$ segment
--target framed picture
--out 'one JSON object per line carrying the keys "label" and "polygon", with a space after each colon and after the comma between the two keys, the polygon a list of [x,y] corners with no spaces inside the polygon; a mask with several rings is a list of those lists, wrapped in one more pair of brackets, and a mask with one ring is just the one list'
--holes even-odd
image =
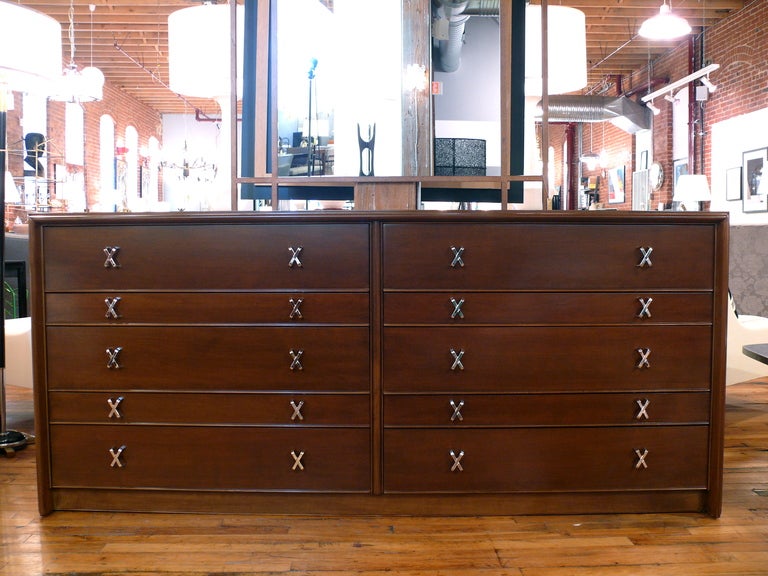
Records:
{"label": "framed picture", "polygon": [[742,199],[742,171],[741,167],[735,167],[726,170],[726,201],[736,201]]}
{"label": "framed picture", "polygon": [[621,203],[625,202],[625,182],[624,178],[625,170],[624,166],[616,168],[610,169],[607,174],[608,176],[608,203]]}
{"label": "framed picture", "polygon": [[743,153],[742,172],[742,197],[743,203],[742,208],[744,212],[763,212],[768,211],[768,181],[764,181],[763,176],[765,166],[768,164],[768,147],[749,151]]}

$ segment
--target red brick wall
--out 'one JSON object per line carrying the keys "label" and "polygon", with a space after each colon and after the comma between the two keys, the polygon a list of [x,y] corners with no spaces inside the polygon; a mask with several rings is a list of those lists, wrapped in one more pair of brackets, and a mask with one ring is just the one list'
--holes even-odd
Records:
{"label": "red brick wall", "polygon": [[[67,165],[68,172],[83,172],[88,207],[98,203],[101,185],[100,180],[100,120],[105,113],[111,117],[115,125],[115,137],[119,138],[124,136],[126,128],[130,125],[136,128],[139,135],[139,146],[147,146],[150,137],[154,136],[162,143],[162,120],[160,114],[108,82],[104,87],[104,97],[102,101],[83,103],[84,117],[84,166]],[[50,101],[48,105],[48,132],[46,136],[50,142],[48,146],[49,160],[46,173],[50,181],[53,176],[53,165],[63,163],[64,143],[65,103]],[[24,156],[23,133],[20,118],[22,111],[22,98],[20,94],[14,93],[14,110],[9,111],[7,121],[9,153],[9,168],[14,176],[20,176],[23,172],[23,160]],[[49,188],[49,192],[55,203],[55,187],[51,181]],[[108,144],[114,151],[115,141]]]}
{"label": "red brick wall", "polygon": [[[696,34],[662,57],[653,62],[650,70],[644,69],[622,79],[623,92],[641,89],[633,98],[639,101],[640,96],[662,87],[664,82],[658,83],[659,79],[677,80],[711,63],[718,63],[721,67],[710,75],[718,88],[703,105],[696,103],[693,88],[699,81],[690,83],[689,100],[692,104],[693,119],[697,121],[692,138],[693,155],[689,154],[689,166],[693,157],[696,173],[704,173],[711,179],[711,144],[709,127],[724,120],[768,107],[768,0],[752,0],[741,10],[708,29],[704,36]],[[654,102],[662,112],[653,118],[653,143],[652,158],[661,162],[667,176],[661,190],[654,194],[652,206],[660,202],[669,203],[672,197],[672,106],[661,98]],[[612,208],[631,209],[631,173],[635,170],[634,137],[606,123],[605,147],[614,165],[624,158],[626,165],[626,203],[612,204]],[[551,131],[550,137],[557,154],[563,149],[557,131]],[[592,142],[596,148],[601,141],[602,127],[596,124]],[[590,124],[584,124],[584,147],[589,148]],[[602,171],[590,172],[585,171],[583,176],[602,175]],[[649,80],[657,82],[648,89]],[[555,185],[561,185],[561,180],[556,180]],[[755,130],[767,130],[756,126]]]}

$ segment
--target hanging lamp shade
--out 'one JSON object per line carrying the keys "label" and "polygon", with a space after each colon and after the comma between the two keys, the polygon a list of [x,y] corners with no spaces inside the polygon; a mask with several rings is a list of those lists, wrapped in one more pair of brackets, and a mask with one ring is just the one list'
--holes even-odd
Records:
{"label": "hanging lamp shade", "polygon": [[0,1],[0,82],[13,90],[41,94],[47,94],[50,89],[51,81],[59,75],[61,70],[62,45],[61,41],[62,33],[61,25],[54,18],[12,2]]}
{"label": "hanging lamp shade", "polygon": [[[185,96],[205,98],[216,98],[231,95],[230,70],[230,6],[226,4],[203,4],[173,12],[168,16],[169,86],[175,92]],[[242,64],[244,9],[243,5],[237,5],[237,90],[238,98],[242,97]]]}
{"label": "hanging lamp shade", "polygon": [[[548,94],[561,94],[581,90],[587,83],[586,33],[584,12],[577,9],[563,6],[548,6],[547,13],[548,59]],[[525,94],[531,96],[542,95],[541,5],[528,5],[526,9],[525,34]]]}
{"label": "hanging lamp shade", "polygon": [[665,0],[661,6],[658,14],[644,21],[637,33],[641,36],[653,40],[669,40],[679,38],[690,33],[692,28],[684,18],[675,15],[671,12],[671,8]]}

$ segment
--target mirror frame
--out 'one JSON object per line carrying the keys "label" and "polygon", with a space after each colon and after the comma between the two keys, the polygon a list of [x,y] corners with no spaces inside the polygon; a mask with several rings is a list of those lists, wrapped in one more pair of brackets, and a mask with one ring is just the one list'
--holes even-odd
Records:
{"label": "mirror frame", "polygon": [[[415,134],[418,157],[408,169],[412,174],[394,177],[349,177],[333,176],[311,177],[280,177],[272,167],[277,166],[278,145],[273,135],[277,125],[277,92],[276,3],[281,0],[239,0],[245,3],[246,33],[246,51],[250,45],[254,49],[255,65],[250,69],[254,73],[254,88],[247,102],[244,87],[242,140],[248,142],[252,137],[253,151],[245,147],[248,158],[253,160],[253,175],[241,176],[238,159],[243,150],[238,139],[237,123],[233,121],[230,135],[232,162],[231,185],[231,208],[236,211],[242,199],[253,200],[255,209],[257,200],[271,200],[271,210],[279,210],[280,190],[296,187],[322,192],[324,187],[351,187],[355,192],[355,209],[367,209],[357,206],[358,193],[403,190],[405,194],[399,203],[401,208],[415,209],[414,194],[417,198],[424,187],[470,193],[478,190],[497,191],[502,210],[507,210],[511,202],[522,201],[524,182],[540,183],[541,189],[541,209],[546,210],[549,193],[546,175],[549,171],[547,16],[548,0],[541,0],[542,102],[544,110],[541,123],[542,175],[527,175],[523,173],[523,154],[516,152],[524,149],[525,69],[525,2],[500,2],[501,122],[501,175],[464,177],[434,176],[419,173],[432,166],[432,144],[431,91],[425,91],[424,97],[413,104],[419,107],[419,114],[407,116],[431,119],[404,132]],[[405,38],[429,38],[431,0],[413,0],[405,4],[409,8],[403,12]],[[234,2],[230,2],[230,30],[232,39],[230,65],[232,93],[230,103],[233,119],[238,111],[236,66],[237,48],[235,35],[237,14]],[[423,63],[429,72],[432,68],[430,58],[430,42],[407,42],[409,50],[404,50],[404,58]],[[256,78],[267,78],[267,82],[255,82]],[[429,142],[420,147],[418,142]]]}

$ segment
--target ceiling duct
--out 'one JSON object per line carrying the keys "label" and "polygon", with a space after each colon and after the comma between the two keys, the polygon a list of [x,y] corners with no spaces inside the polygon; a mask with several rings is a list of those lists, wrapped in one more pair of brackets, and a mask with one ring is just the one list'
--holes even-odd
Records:
{"label": "ceiling duct", "polygon": [[[618,97],[577,95],[550,95],[549,99],[548,122],[596,122],[609,121],[619,128],[631,134],[635,133],[641,130],[650,129],[652,121],[651,114],[647,108],[624,96]],[[541,117],[542,102],[538,101],[538,116]]]}
{"label": "ceiling duct", "polygon": [[470,16],[499,16],[499,0],[434,0],[432,28],[432,35],[438,42],[439,57],[438,62],[439,69],[444,72],[454,72],[459,70],[465,25]]}

